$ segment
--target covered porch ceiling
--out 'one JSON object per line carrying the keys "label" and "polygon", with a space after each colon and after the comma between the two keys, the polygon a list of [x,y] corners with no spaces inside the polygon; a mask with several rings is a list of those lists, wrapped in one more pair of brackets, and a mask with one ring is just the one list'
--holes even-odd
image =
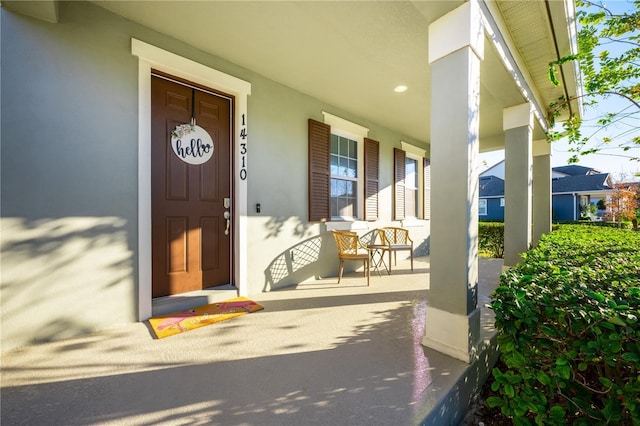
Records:
{"label": "covered porch ceiling", "polygon": [[[430,142],[430,68],[428,62],[428,28],[430,23],[459,6],[463,1],[152,1],[114,1],[92,0],[95,4],[142,25],[186,43],[198,49],[227,60],[308,95],[421,141]],[[494,34],[487,34],[484,60],[481,66],[480,150],[487,151],[503,148],[502,108],[524,103],[527,99],[512,75],[519,76],[527,94],[539,106],[542,119],[536,122],[534,139],[543,139],[547,105],[567,91],[573,95],[576,90],[574,67],[567,64],[563,70],[564,87],[555,88],[547,79],[547,64],[570,51],[570,38],[566,3],[560,0],[480,1],[483,11],[491,17]],[[492,39],[497,39],[511,50],[511,65],[506,65]],[[399,85],[406,85],[409,89],[402,94],[392,90]],[[3,1],[15,10],[20,4]],[[52,1],[40,2],[50,9]]]}

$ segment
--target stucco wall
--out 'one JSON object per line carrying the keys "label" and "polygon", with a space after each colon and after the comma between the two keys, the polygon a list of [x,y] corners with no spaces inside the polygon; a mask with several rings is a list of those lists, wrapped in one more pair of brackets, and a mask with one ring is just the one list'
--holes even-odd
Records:
{"label": "stucco wall", "polygon": [[[87,2],[64,2],[60,4],[60,22],[54,25],[0,9],[2,54],[1,238],[2,260],[2,350],[36,341],[56,339],[137,320],[137,290],[138,77],[137,58],[131,55],[131,37],[136,38],[252,83],[252,93],[248,101],[250,144],[248,159],[248,279],[251,293],[337,273],[335,245],[323,224],[307,223],[307,118],[321,120],[323,110],[370,128],[369,137],[380,141],[380,222],[367,224],[366,229],[391,224],[393,147],[400,147],[401,140],[427,148],[425,144],[385,129],[242,68],[123,19]],[[410,229],[419,253],[425,255],[428,245],[429,223]],[[256,212],[255,204],[261,203],[261,213]]]}
{"label": "stucco wall", "polygon": [[51,24],[1,10],[2,85],[1,211],[2,285],[2,350],[29,342],[69,336],[135,319],[136,269],[137,126],[136,61],[127,53],[128,31],[124,22],[114,26],[95,7],[62,4],[62,22]]}

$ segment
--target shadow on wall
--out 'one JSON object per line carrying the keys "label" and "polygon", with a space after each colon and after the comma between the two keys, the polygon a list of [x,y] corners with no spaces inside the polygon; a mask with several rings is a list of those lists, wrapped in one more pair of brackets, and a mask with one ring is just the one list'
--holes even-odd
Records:
{"label": "shadow on wall", "polygon": [[[273,217],[269,219],[265,226],[268,232],[265,238],[275,238],[279,237],[284,230],[285,224],[292,218],[286,217],[281,216],[279,217]],[[304,223],[298,219],[296,219],[296,223],[293,232],[293,236],[303,237],[307,234],[308,230],[314,225],[311,223]]]}
{"label": "shadow on wall", "polygon": [[320,262],[320,258],[328,255],[321,250],[328,242],[327,238],[321,235],[317,235],[288,248],[277,256],[269,265],[265,271],[265,283],[262,291],[268,291],[303,281],[312,276],[316,275],[317,271],[316,265]]}
{"label": "shadow on wall", "polygon": [[[338,261],[336,244],[331,232],[324,232],[320,235],[314,236],[295,245],[280,253],[269,265],[265,271],[265,283],[262,291],[268,291],[300,283],[312,277],[318,279],[330,273],[337,275]],[[364,244],[372,244],[377,236],[377,232],[373,230],[359,237]],[[278,235],[279,230],[274,235]]]}
{"label": "shadow on wall", "polygon": [[425,239],[416,247],[414,247],[414,257],[427,256],[430,254],[430,236]]}
{"label": "shadow on wall", "polygon": [[20,345],[44,342],[84,334],[93,330],[134,320],[136,311],[133,304],[135,287],[132,277],[135,272],[132,253],[128,243],[127,221],[118,217],[68,217],[29,221],[18,218],[2,218],[2,332],[3,350]]}
{"label": "shadow on wall", "polygon": [[[331,232],[324,232],[320,235],[314,236],[288,248],[275,257],[265,270],[265,281],[262,291],[269,291],[300,283],[312,277],[318,279],[331,273],[337,275],[338,261],[336,245]],[[364,234],[360,235],[360,239],[364,245],[380,243],[377,230],[373,229]],[[428,236],[419,246],[414,248],[414,256],[424,256],[429,254],[430,238]],[[272,232],[271,236],[277,236],[281,231],[281,226],[274,227],[275,221],[271,225]],[[296,228],[296,235],[304,231]],[[346,266],[345,270],[349,270],[350,266]]]}

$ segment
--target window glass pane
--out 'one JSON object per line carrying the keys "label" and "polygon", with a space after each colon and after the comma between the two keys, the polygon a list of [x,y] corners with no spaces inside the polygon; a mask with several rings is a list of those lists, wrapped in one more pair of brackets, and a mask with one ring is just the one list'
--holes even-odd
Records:
{"label": "window glass pane", "polygon": [[331,184],[330,205],[332,217],[351,218],[357,216],[357,169],[358,165],[357,158],[357,142],[350,139],[332,134],[331,139],[330,171],[331,177]]}
{"label": "window glass pane", "polygon": [[349,157],[354,159],[357,158],[357,142],[353,140],[348,140],[349,146]]}
{"label": "window glass pane", "polygon": [[351,181],[343,181],[345,185],[345,194],[350,197],[355,197],[356,193],[356,185]]}
{"label": "window glass pane", "polygon": [[339,158],[336,156],[332,154],[330,157],[330,174],[333,175],[337,175],[339,170]]}
{"label": "window glass pane", "polygon": [[418,208],[417,197],[418,191],[414,189],[405,189],[405,215],[408,217],[418,217]]}
{"label": "window glass pane", "polygon": [[349,143],[348,139],[341,137],[339,137],[339,153],[341,156],[348,157],[349,155]]}
{"label": "window glass pane", "polygon": [[338,206],[338,198],[333,198],[333,196],[330,200],[330,206],[332,214],[332,216],[336,216],[338,211],[339,211]]}
{"label": "window glass pane", "polygon": [[479,215],[487,215],[487,200],[485,199],[480,199],[479,202]]}
{"label": "window glass pane", "polygon": [[357,161],[355,160],[348,160],[348,169],[346,175],[346,176],[354,178],[358,177],[357,176]]}
{"label": "window glass pane", "polygon": [[336,198],[342,196],[344,196],[346,191],[345,185],[345,181],[337,179],[331,179],[331,196],[332,198]]}
{"label": "window glass pane", "polygon": [[407,158],[405,162],[405,180],[407,188],[415,189],[419,188],[418,187],[417,160],[409,158]]}
{"label": "window glass pane", "polygon": [[340,157],[337,158],[337,163],[338,165],[336,173],[333,174],[336,176],[345,176],[346,160],[344,158]]}
{"label": "window glass pane", "polygon": [[405,215],[409,217],[419,217],[418,207],[419,209],[418,196],[418,177],[417,160],[410,158],[405,158]]}
{"label": "window glass pane", "polygon": [[357,191],[357,182],[338,179],[331,179],[331,197],[330,204],[332,209],[331,213],[333,217],[354,217],[357,211],[357,199],[356,195]]}

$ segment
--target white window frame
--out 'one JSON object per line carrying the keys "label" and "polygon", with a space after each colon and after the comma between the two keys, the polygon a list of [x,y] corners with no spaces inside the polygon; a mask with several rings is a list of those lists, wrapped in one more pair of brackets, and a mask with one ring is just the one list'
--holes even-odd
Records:
{"label": "white window frame", "polygon": [[405,206],[405,220],[414,220],[420,218],[420,216],[424,214],[423,209],[424,204],[422,201],[424,191],[423,188],[424,175],[423,158],[405,150],[405,194],[407,190],[406,167],[406,160],[410,159],[416,162],[416,171],[415,169],[417,183],[415,188],[416,194],[416,200],[415,200],[417,211],[417,215],[414,211],[410,216],[406,210],[406,203]]}
{"label": "white window frame", "polygon": [[345,217],[331,216],[331,221],[361,221],[364,216],[364,140],[368,135],[369,129],[339,117],[323,111],[324,123],[331,127],[331,134],[344,137],[356,141],[357,145],[357,209],[356,216],[352,217]]}
{"label": "white window frame", "polygon": [[422,148],[404,141],[401,141],[401,148],[405,153],[405,157],[413,159],[417,161],[418,187],[417,191],[418,217],[408,216],[405,210],[405,219],[402,223],[403,226],[418,226],[425,220],[430,220],[428,219],[423,219],[425,214],[424,209],[424,159],[428,158],[426,150]]}

